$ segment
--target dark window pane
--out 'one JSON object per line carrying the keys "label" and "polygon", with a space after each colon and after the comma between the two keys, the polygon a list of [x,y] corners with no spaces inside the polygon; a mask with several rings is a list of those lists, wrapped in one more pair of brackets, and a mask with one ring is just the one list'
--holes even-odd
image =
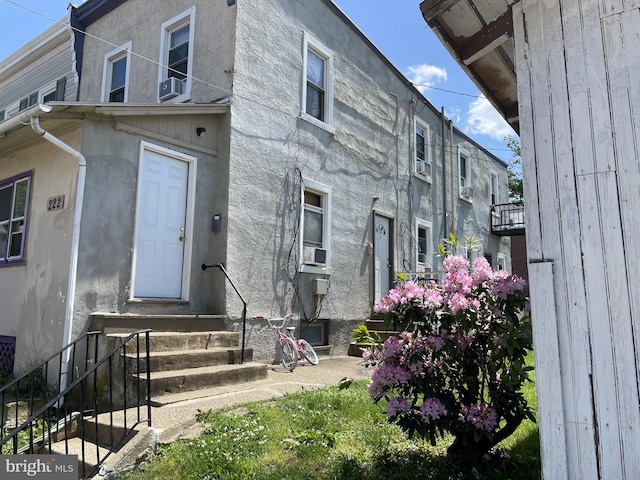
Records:
{"label": "dark window pane", "polygon": [[124,102],[124,97],[125,89],[126,88],[122,87],[110,93],[109,100],[111,102]]}
{"label": "dark window pane", "polygon": [[126,56],[112,63],[112,70],[111,89],[114,90],[121,87],[125,86],[126,74]]}
{"label": "dark window pane", "polygon": [[305,209],[304,216],[304,229],[303,244],[309,246],[322,247],[323,221],[323,217],[322,213],[308,210],[310,209]]}
{"label": "dark window pane", "polygon": [[188,24],[171,33],[170,48],[173,48],[184,43],[187,43],[189,39],[189,35],[190,25]]}
{"label": "dark window pane", "polygon": [[21,231],[20,233],[14,234],[11,235],[11,242],[9,248],[9,257],[17,257],[21,256],[22,244],[22,239],[23,235]]}
{"label": "dark window pane", "polygon": [[5,257],[7,252],[8,230],[8,223],[3,223],[5,224],[0,224],[0,259],[6,258]]}
{"label": "dark window pane", "polygon": [[173,67],[174,64],[185,62],[188,57],[189,49],[189,43],[183,45],[176,48],[170,50],[169,55],[169,66]]}
{"label": "dark window pane", "polygon": [[25,209],[28,190],[28,180],[23,180],[16,184],[15,189],[16,187],[15,202],[13,216],[14,218],[21,217],[25,216]]}
{"label": "dark window pane", "polygon": [[11,205],[12,201],[13,191],[12,185],[1,188],[0,191],[0,222],[6,221],[10,219],[11,211]]}
{"label": "dark window pane", "polygon": [[320,120],[324,121],[324,92],[316,88],[312,84],[308,83],[307,87],[306,104],[306,113]]}
{"label": "dark window pane", "polygon": [[312,83],[318,87],[323,88],[324,86],[324,60],[313,52],[309,50],[307,57],[307,80]]}

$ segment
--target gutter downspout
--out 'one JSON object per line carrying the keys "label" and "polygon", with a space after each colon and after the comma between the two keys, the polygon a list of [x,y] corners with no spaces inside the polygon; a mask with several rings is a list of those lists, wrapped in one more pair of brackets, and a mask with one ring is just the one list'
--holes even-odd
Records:
{"label": "gutter downspout", "polygon": [[[72,236],[70,265],[68,279],[67,299],[65,313],[65,321],[63,335],[63,347],[71,343],[74,306],[76,285],[81,217],[83,207],[86,173],[86,160],[83,154],[79,151],[73,148],[41,127],[39,121],[39,116],[30,116],[30,122],[32,129],[46,140],[74,157],[78,160],[78,173],[74,216]],[[63,355],[61,370],[60,390],[63,390],[68,385],[68,371],[69,365],[70,349],[65,349]]]}
{"label": "gutter downspout", "polygon": [[443,238],[448,238],[448,211],[447,188],[446,159],[446,155],[445,151],[446,147],[446,124],[444,106],[441,107],[442,140],[442,144],[441,151],[443,174],[442,185],[443,205],[444,209],[443,219],[444,233]]}

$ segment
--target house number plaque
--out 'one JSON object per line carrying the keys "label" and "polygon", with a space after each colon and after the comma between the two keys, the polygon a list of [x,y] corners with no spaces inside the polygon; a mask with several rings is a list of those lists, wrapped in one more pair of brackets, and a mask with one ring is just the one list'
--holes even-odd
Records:
{"label": "house number plaque", "polygon": [[65,199],[65,195],[59,195],[51,197],[47,200],[47,211],[62,209],[64,208]]}

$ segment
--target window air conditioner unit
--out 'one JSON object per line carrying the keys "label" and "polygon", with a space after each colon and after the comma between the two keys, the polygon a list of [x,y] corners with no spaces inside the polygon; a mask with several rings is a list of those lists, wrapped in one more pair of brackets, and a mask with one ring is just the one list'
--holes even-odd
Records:
{"label": "window air conditioner unit", "polygon": [[463,187],[461,191],[461,196],[465,197],[466,198],[473,198],[473,188],[471,187]]}
{"label": "window air conditioner unit", "polygon": [[418,161],[417,168],[418,172],[426,176],[430,176],[431,174],[431,164],[426,161],[422,160]]}
{"label": "window air conditioner unit", "polygon": [[324,249],[313,247],[304,246],[304,263],[314,265],[326,265],[326,257],[327,251]]}
{"label": "window air conditioner unit", "polygon": [[159,83],[159,101],[165,101],[175,97],[183,93],[183,87],[184,83],[182,79],[179,79],[175,77],[171,77]]}

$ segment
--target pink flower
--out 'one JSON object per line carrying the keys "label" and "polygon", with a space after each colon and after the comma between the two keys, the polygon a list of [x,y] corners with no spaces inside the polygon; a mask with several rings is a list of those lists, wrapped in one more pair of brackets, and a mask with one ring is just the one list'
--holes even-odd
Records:
{"label": "pink flower", "polygon": [[474,285],[478,285],[487,280],[491,278],[493,271],[489,263],[485,257],[480,256],[475,259],[473,266],[473,279]]}
{"label": "pink flower", "polygon": [[469,266],[469,261],[465,257],[461,256],[448,256],[443,263],[443,269],[449,273],[454,272],[460,270],[468,270]]}
{"label": "pink flower", "polygon": [[420,409],[422,419],[426,422],[429,423],[434,420],[438,420],[441,416],[446,415],[446,408],[439,399],[435,398],[429,398],[425,399]]}
{"label": "pink flower", "polygon": [[485,402],[477,405],[473,405],[468,407],[463,407],[459,413],[458,419],[463,422],[469,423],[476,428],[488,432],[493,431],[497,425],[497,415],[494,408],[489,406]]}
{"label": "pink flower", "polygon": [[392,418],[396,416],[400,413],[407,413],[410,409],[408,402],[404,398],[400,397],[391,398],[388,402],[387,407],[387,415]]}
{"label": "pink flower", "polygon": [[467,309],[469,305],[469,301],[463,294],[459,293],[455,293],[448,301],[448,306],[452,314],[456,315],[459,311],[463,311]]}
{"label": "pink flower", "polygon": [[442,306],[443,301],[443,297],[441,293],[435,290],[431,289],[426,289],[424,292],[424,297],[421,306],[423,308],[431,310],[434,310]]}
{"label": "pink flower", "polygon": [[384,359],[391,359],[400,355],[402,351],[402,344],[398,338],[394,336],[391,336],[384,342],[383,347],[382,355]]}

